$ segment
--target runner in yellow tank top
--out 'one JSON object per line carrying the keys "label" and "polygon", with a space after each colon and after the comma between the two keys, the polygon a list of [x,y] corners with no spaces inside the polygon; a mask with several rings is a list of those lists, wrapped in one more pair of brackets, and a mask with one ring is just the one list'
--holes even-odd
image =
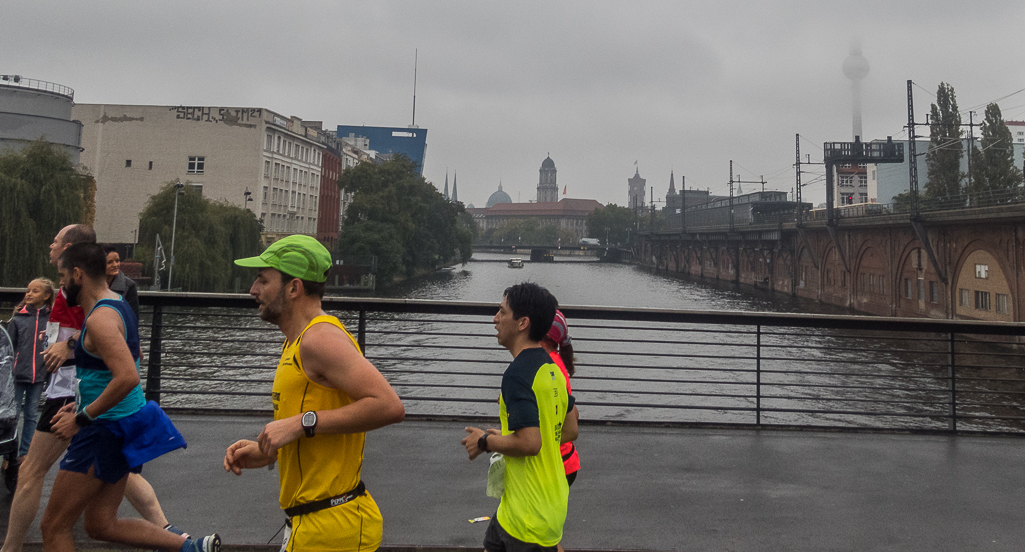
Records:
{"label": "runner in yellow tank top", "polygon": [[279,240],[258,257],[236,261],[239,265],[261,268],[250,291],[260,307],[260,317],[279,326],[286,337],[272,389],[274,420],[266,426],[256,441],[240,440],[226,450],[224,469],[240,475],[242,470],[267,466],[278,460],[280,473],[280,504],[289,518],[283,549],[290,551],[373,551],[382,541],[382,518],[378,508],[360,480],[366,431],[403,420],[404,410],[400,400],[379,371],[362,356],[357,343],[338,320],[320,309],[326,274],[331,265],[330,253],[312,237],[296,235]]}
{"label": "runner in yellow tank top", "polygon": [[[307,439],[301,438],[280,448],[277,455],[281,488],[279,501],[282,509],[341,495],[356,488],[360,482],[365,433],[331,434]],[[287,550],[375,550],[382,540],[382,517],[375,502],[368,492],[347,503],[316,512],[291,518],[291,536]],[[275,376],[272,392],[275,420],[285,419],[311,411],[331,410],[351,404],[351,400],[343,391],[323,386],[309,379],[303,369],[300,347],[303,335],[312,326],[319,323],[331,324],[341,329],[358,350],[358,344],[336,317],[319,315],[309,323],[295,343],[285,343]]]}

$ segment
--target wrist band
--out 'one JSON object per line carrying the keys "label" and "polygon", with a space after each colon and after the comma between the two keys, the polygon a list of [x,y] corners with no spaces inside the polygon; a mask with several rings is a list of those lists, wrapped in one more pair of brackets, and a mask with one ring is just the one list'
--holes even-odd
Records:
{"label": "wrist band", "polygon": [[477,445],[480,450],[485,452],[489,452],[487,445],[487,438],[489,434],[485,433],[478,439]]}

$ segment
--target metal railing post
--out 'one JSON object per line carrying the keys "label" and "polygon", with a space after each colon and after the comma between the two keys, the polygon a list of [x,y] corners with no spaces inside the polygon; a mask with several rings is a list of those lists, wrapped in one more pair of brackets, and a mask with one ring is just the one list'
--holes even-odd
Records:
{"label": "metal railing post", "polygon": [[756,425],[761,425],[761,344],[761,324],[756,325]]}
{"label": "metal railing post", "polygon": [[950,385],[949,430],[957,432],[957,396],[956,373],[955,346],[955,333],[949,333],[948,350],[949,373]]}
{"label": "metal railing post", "polygon": [[147,400],[151,400],[160,403],[161,377],[162,345],[162,307],[159,303],[154,305],[152,317],[148,365],[145,394]]}
{"label": "metal railing post", "polygon": [[364,356],[366,356],[366,309],[361,306],[359,312],[357,335],[357,341]]}

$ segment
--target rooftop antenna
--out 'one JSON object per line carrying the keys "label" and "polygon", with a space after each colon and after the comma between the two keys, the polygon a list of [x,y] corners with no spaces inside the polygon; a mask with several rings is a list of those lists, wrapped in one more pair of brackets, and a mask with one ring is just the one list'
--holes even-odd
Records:
{"label": "rooftop antenna", "polygon": [[413,103],[412,106],[412,121],[411,128],[415,128],[415,112],[416,90],[417,71],[418,59],[418,49],[415,49],[414,75]]}

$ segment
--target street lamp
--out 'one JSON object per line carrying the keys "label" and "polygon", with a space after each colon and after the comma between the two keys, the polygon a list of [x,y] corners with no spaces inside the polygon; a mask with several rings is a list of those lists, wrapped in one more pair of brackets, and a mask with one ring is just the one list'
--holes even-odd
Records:
{"label": "street lamp", "polygon": [[173,219],[171,253],[170,264],[168,278],[168,291],[172,290],[172,277],[175,260],[174,250],[175,244],[176,225],[178,204],[178,197],[183,191],[184,186],[177,177],[174,184],[175,190],[175,203]]}

